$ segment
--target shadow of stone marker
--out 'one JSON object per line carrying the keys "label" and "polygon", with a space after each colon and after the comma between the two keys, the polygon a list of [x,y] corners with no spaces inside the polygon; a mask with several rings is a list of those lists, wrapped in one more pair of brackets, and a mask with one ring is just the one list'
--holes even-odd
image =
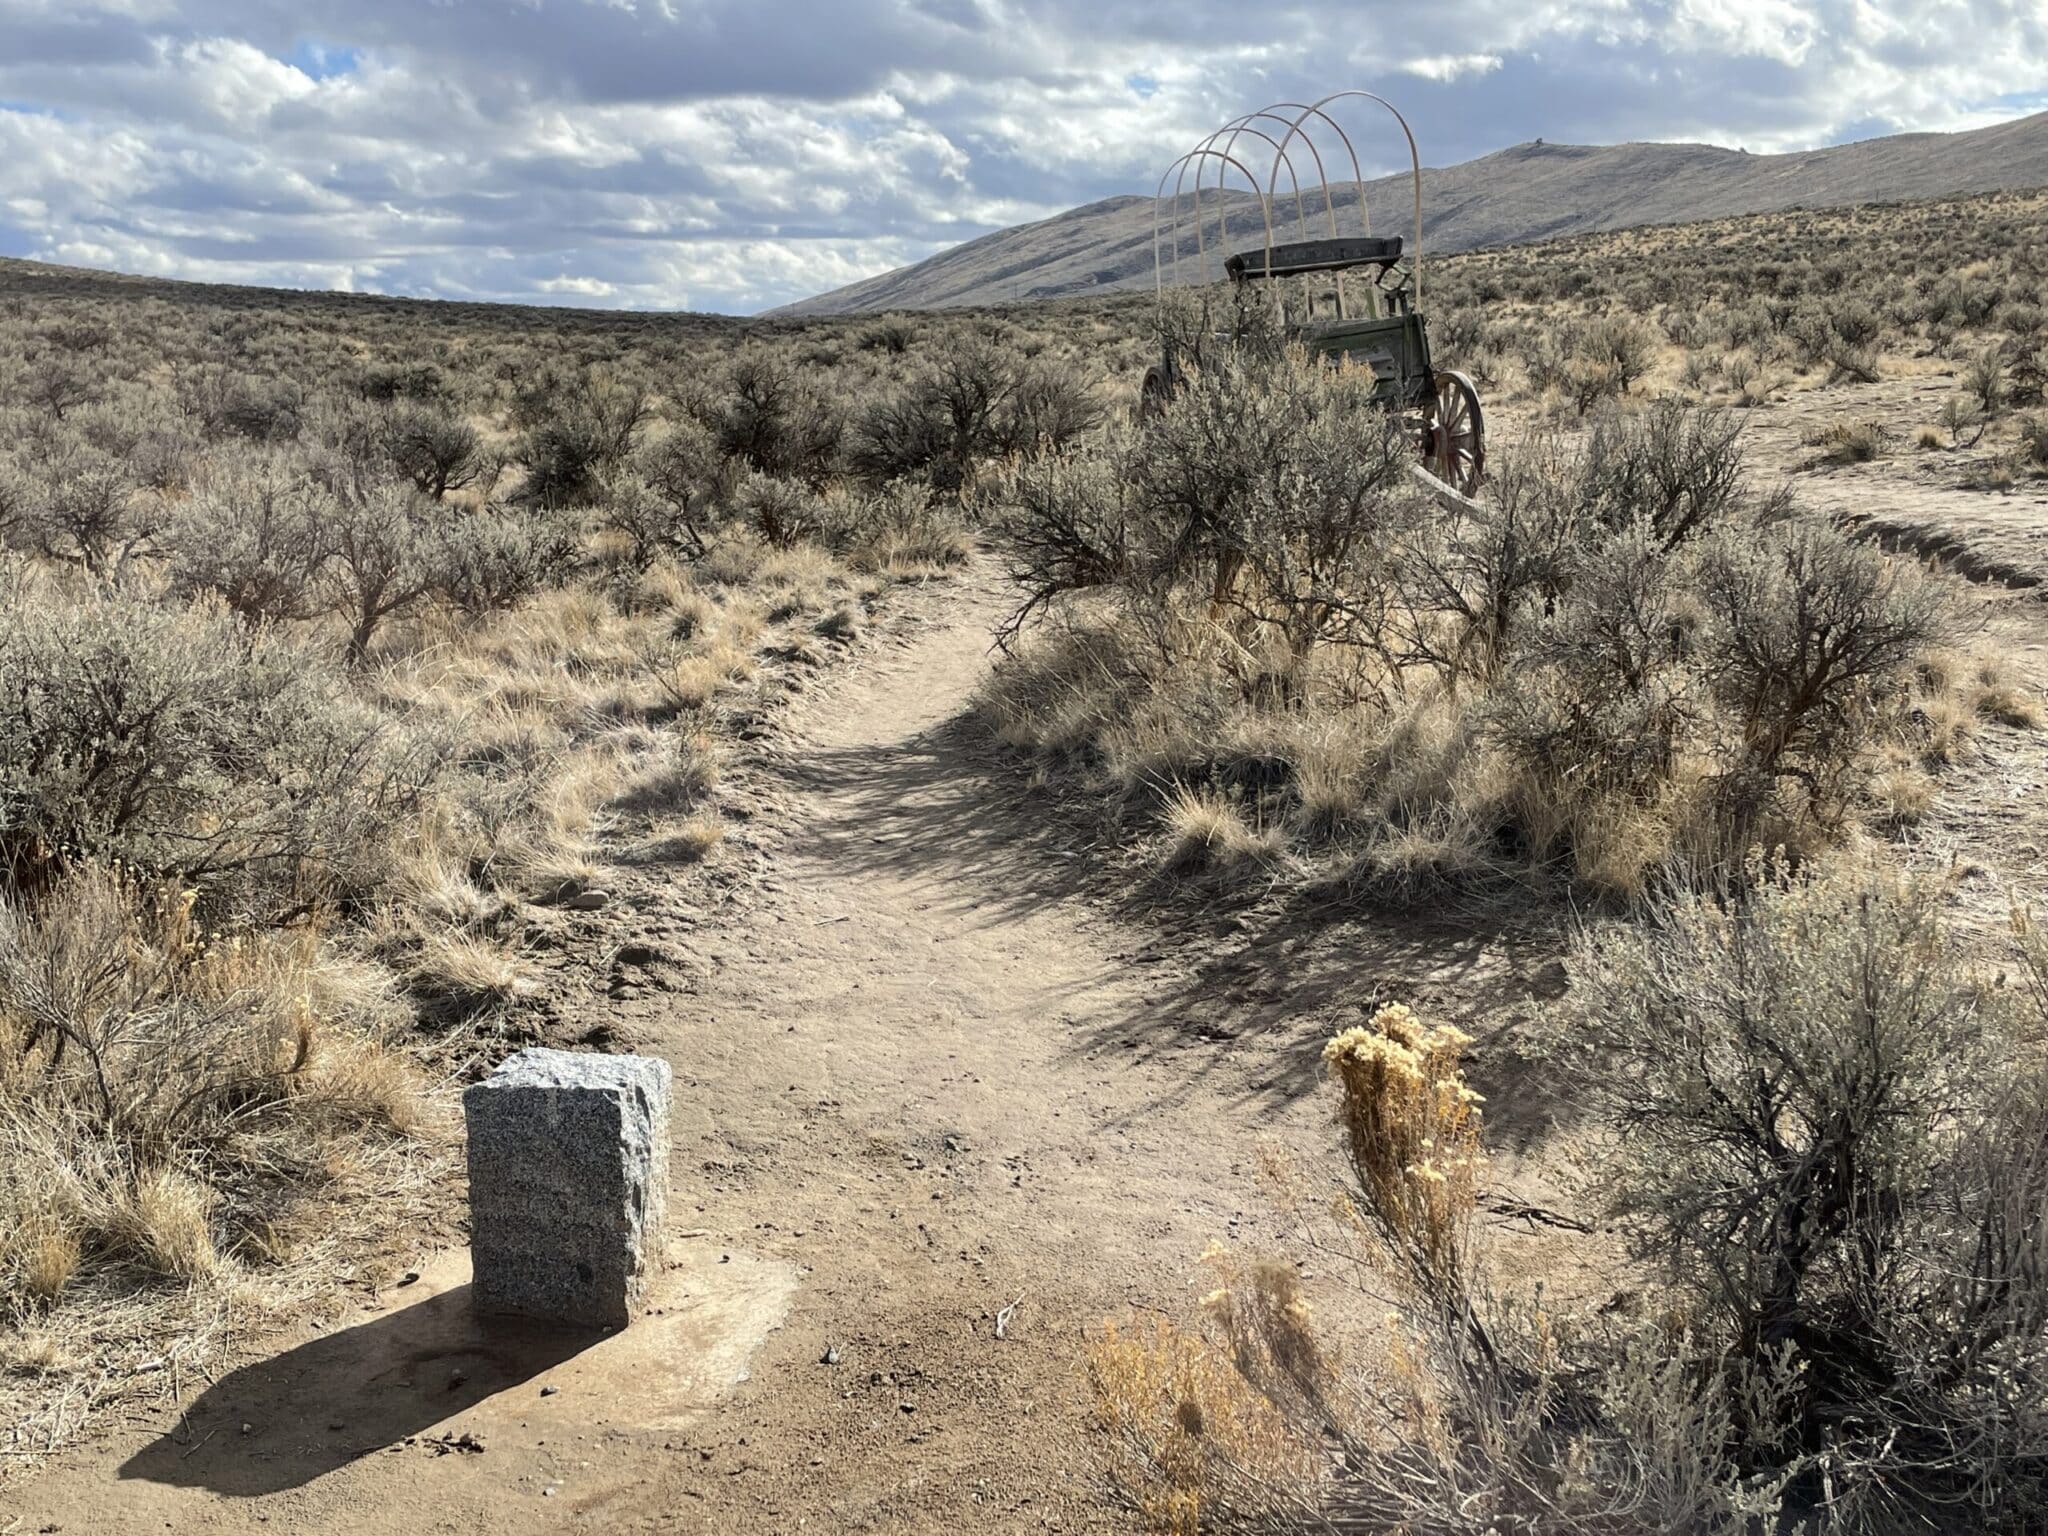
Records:
{"label": "shadow of stone marker", "polygon": [[661,1259],[668,1173],[670,1066],[659,1058],[528,1049],[511,1057],[462,1096],[468,1133],[473,1305],[479,1314],[506,1314],[572,1325],[619,1328],[627,1325]]}

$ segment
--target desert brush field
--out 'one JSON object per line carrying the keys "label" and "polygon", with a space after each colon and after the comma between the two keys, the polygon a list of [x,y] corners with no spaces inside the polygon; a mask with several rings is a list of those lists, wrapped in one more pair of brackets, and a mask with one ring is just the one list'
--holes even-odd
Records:
{"label": "desert brush field", "polygon": [[[1487,481],[1475,499],[1433,497],[1357,371],[1315,367],[1261,316],[1216,293],[758,322],[465,305],[172,284],[0,261],[0,1531],[202,1530],[2036,1531],[2048,1520],[2048,954],[2034,911],[2047,865],[2048,193],[2000,193],[1588,234],[1434,260],[1423,299],[1437,360],[1476,379],[1488,414]],[[671,1266],[654,1317],[588,1346],[483,1334],[466,1315],[460,1087],[528,1044],[660,1054],[675,1070]],[[1136,409],[1162,325],[1222,340],[1155,416]]]}

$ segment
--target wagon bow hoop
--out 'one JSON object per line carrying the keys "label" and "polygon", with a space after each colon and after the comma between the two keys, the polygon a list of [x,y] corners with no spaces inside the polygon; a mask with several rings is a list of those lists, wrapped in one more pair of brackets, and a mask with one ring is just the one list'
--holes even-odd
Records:
{"label": "wagon bow hoop", "polygon": [[[1423,200],[1419,145],[1405,116],[1386,98],[1364,89],[1346,89],[1309,103],[1282,101],[1233,117],[1167,166],[1155,188],[1153,223],[1155,296],[1163,296],[1170,265],[1174,284],[1179,285],[1182,237],[1182,199],[1189,194],[1188,175],[1193,168],[1193,216],[1198,283],[1208,281],[1207,229],[1203,203],[1209,162],[1217,162],[1215,185],[1219,243],[1228,246],[1230,221],[1228,173],[1235,168],[1258,202],[1265,240],[1263,277],[1275,276],[1275,215],[1282,169],[1289,175],[1297,225],[1306,233],[1305,193],[1293,154],[1297,141],[1308,150],[1323,197],[1323,215],[1333,241],[1337,238],[1334,173],[1341,175],[1340,164],[1327,164],[1318,141],[1318,125],[1336,136],[1349,163],[1361,234],[1371,239],[1371,222],[1362,167],[1353,137],[1328,109],[1332,104],[1352,99],[1374,102],[1394,116],[1409,150],[1413,217],[1411,299],[1419,305],[1422,293],[1423,237]],[[1247,135],[1262,142],[1270,153],[1270,167],[1263,183],[1237,154],[1239,140]],[[1279,138],[1258,125],[1267,122],[1286,126]],[[1161,248],[1170,223],[1170,248]],[[1165,211],[1172,181],[1170,219]]]}
{"label": "wagon bow hoop", "polygon": [[[1269,263],[1274,242],[1270,200],[1249,167],[1230,153],[1209,147],[1206,141],[1176,159],[1161,176],[1155,199],[1154,222],[1155,293],[1164,294],[1159,248],[1160,224],[1159,204],[1164,197],[1166,181],[1193,161],[1205,161],[1212,158],[1223,163],[1223,168],[1235,168],[1245,179],[1259,202]],[[1200,204],[1201,180],[1198,172],[1195,193],[1195,228],[1198,260],[1207,263]],[[1228,206],[1224,202],[1223,169],[1218,169],[1218,198],[1221,220],[1220,235],[1227,239]],[[1175,207],[1173,233],[1176,265],[1180,238],[1178,205],[1181,192],[1178,183],[1174,195]]]}
{"label": "wagon bow hoop", "polygon": [[[1413,199],[1414,239],[1413,264],[1413,297],[1419,307],[1422,294],[1423,236],[1421,171],[1417,141],[1405,117],[1390,101],[1374,93],[1360,89],[1352,89],[1329,94],[1303,111],[1281,143],[1280,154],[1301,134],[1301,126],[1311,114],[1321,116],[1327,121],[1334,122],[1324,110],[1330,103],[1352,98],[1367,99],[1386,108],[1399,124],[1410,151]],[[1365,210],[1363,181],[1357,183],[1357,195],[1363,221]],[[1271,185],[1277,185],[1278,161],[1277,156],[1271,178]],[[1338,129],[1348,148],[1351,141]]]}

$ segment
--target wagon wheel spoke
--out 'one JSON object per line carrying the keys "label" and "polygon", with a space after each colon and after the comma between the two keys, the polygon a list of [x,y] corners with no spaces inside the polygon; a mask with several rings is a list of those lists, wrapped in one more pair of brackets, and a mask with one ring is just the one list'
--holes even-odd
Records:
{"label": "wagon wheel spoke", "polygon": [[1475,493],[1482,481],[1484,460],[1483,417],[1476,388],[1467,376],[1447,369],[1434,375],[1428,458],[1434,474],[1465,495]]}

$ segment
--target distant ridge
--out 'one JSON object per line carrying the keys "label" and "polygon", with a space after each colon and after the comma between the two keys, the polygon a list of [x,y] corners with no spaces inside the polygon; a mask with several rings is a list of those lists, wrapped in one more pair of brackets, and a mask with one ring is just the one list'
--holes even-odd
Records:
{"label": "distant ridge", "polygon": [[[2048,185],[2048,111],[1996,126],[1952,134],[1903,134],[1797,153],[1764,156],[1701,144],[1632,143],[1605,147],[1531,143],[1423,174],[1426,249],[1461,250],[1594,231],[1693,221],[1789,208],[1889,201]],[[792,316],[971,306],[1078,296],[1147,286],[1153,281],[1153,199],[1121,195],[975,239],[920,262],[769,312]],[[1366,199],[1376,232],[1410,234],[1406,175],[1367,182]],[[1253,243],[1261,228],[1252,197],[1241,192],[1233,198],[1232,240]],[[1340,217],[1353,199],[1338,195]]]}

